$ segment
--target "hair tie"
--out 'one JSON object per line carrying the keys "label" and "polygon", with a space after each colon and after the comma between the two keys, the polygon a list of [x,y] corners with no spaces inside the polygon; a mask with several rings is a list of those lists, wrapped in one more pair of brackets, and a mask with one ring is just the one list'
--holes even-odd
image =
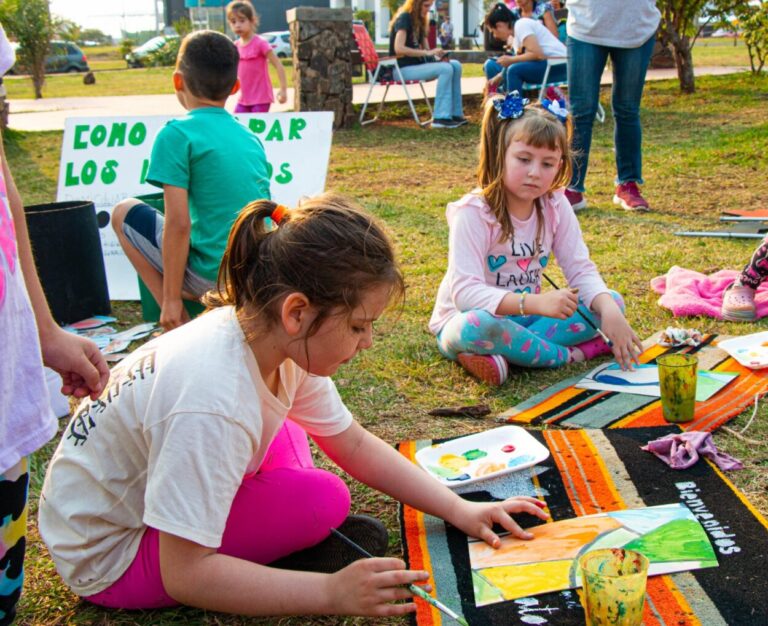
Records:
{"label": "hair tie", "polygon": [[493,101],[493,104],[498,113],[498,118],[502,120],[513,119],[518,119],[523,115],[525,106],[531,102],[526,98],[522,98],[517,90],[508,93],[504,98],[498,98]]}
{"label": "hair tie", "polygon": [[277,225],[278,225],[289,210],[287,207],[281,204],[277,204],[270,216],[272,221]]}
{"label": "hair tie", "polygon": [[566,105],[566,101],[560,98],[554,99],[545,98],[541,100],[541,104],[547,111],[553,115],[564,124],[565,124],[569,115]]}

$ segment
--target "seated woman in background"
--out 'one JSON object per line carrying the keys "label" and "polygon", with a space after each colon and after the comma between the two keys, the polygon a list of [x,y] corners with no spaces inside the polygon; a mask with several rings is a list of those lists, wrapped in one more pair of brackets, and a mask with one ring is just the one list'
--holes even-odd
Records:
{"label": "seated woman in background", "polygon": [[[566,46],[539,21],[531,18],[518,18],[504,3],[498,3],[491,8],[485,18],[485,24],[496,39],[507,42],[507,47],[513,52],[489,59],[484,63],[484,71],[488,81],[488,93],[500,90],[508,93],[516,90],[521,91],[524,82],[536,84],[541,82],[547,67],[546,58],[551,57],[567,57]],[[566,81],[567,66],[564,64],[551,67],[548,82]]]}
{"label": "seated woman in background", "polygon": [[467,120],[463,115],[461,88],[462,64],[455,60],[444,62],[440,60],[447,54],[439,48],[429,49],[427,35],[429,20],[428,16],[433,0],[406,0],[393,17],[390,27],[390,56],[396,56],[400,72],[405,80],[431,80],[437,78],[437,84],[434,106],[433,128],[453,128],[466,124]]}
{"label": "seated woman in background", "polygon": [[516,8],[511,8],[513,14],[520,18],[530,18],[538,20],[543,23],[546,27],[555,37],[559,38],[559,32],[557,22],[555,18],[553,3],[539,0],[516,0]]}

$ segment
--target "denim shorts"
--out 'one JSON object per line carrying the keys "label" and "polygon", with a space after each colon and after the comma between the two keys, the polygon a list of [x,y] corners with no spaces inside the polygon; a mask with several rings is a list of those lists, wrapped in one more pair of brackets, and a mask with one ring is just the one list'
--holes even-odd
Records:
{"label": "denim shorts", "polygon": [[[130,208],[124,220],[122,230],[128,240],[157,271],[163,274],[162,241],[164,222],[163,214],[146,204],[140,203]],[[214,282],[200,276],[191,270],[187,264],[184,275],[183,290],[192,295],[199,297],[216,286]]]}

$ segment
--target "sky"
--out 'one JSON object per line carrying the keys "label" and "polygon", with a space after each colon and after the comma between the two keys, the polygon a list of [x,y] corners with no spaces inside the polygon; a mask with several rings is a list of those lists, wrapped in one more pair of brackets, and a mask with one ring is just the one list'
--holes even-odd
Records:
{"label": "sky", "polygon": [[[51,13],[57,16],[71,20],[85,28],[97,28],[114,37],[120,37],[122,28],[128,31],[149,30],[155,28],[155,0],[79,0],[50,0]],[[162,22],[162,2],[157,2],[160,22]]]}

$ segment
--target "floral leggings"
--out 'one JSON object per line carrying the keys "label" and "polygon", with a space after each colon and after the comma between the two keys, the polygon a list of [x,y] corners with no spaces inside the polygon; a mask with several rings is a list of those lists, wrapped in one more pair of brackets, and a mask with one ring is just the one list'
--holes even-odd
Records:
{"label": "floral leggings", "polygon": [[740,277],[741,284],[752,288],[756,290],[767,276],[768,278],[768,238],[766,238],[754,252],[749,262],[745,267]]}
{"label": "floral leggings", "polygon": [[[584,321],[582,314],[599,327],[600,319],[580,302],[578,312],[564,320],[541,316],[496,316],[484,310],[472,310],[455,315],[443,328],[437,336],[438,349],[447,359],[456,360],[459,353],[490,354],[501,354],[511,364],[523,367],[546,368],[560,367],[571,360],[571,347],[591,341],[598,333]],[[616,291],[608,291],[623,311],[625,306],[622,298]],[[585,352],[587,359],[592,355]]]}

